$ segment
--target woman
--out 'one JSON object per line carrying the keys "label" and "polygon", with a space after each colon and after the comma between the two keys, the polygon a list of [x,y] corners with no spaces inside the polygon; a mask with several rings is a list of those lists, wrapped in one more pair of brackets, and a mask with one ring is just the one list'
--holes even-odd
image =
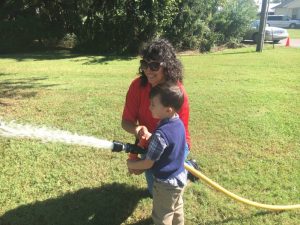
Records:
{"label": "woman", "polygon": [[[189,108],[188,97],[182,84],[183,80],[182,65],[180,61],[176,57],[175,51],[172,45],[166,39],[159,39],[150,43],[142,50],[141,55],[142,59],[140,62],[139,72],[140,76],[138,78],[134,79],[130,86],[126,96],[126,100],[122,117],[122,128],[126,131],[135,135],[137,139],[148,139],[153,131],[154,131],[159,121],[153,118],[149,109],[150,103],[149,93],[152,87],[165,82],[172,82],[178,85],[184,94],[184,102],[178,114],[185,127],[186,133],[185,133],[188,146],[184,149],[186,158],[189,152],[190,146],[190,137],[188,129],[189,113]],[[152,195],[153,177],[150,170],[145,171],[149,191]]]}

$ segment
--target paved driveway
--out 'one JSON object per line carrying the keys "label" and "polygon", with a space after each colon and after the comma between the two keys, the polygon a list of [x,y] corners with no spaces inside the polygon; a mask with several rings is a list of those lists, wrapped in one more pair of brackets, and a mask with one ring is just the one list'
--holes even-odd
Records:
{"label": "paved driveway", "polygon": [[[290,39],[290,47],[295,47],[300,48],[300,39]],[[284,45],[285,47],[287,40],[288,39],[284,39],[279,42],[280,45]]]}

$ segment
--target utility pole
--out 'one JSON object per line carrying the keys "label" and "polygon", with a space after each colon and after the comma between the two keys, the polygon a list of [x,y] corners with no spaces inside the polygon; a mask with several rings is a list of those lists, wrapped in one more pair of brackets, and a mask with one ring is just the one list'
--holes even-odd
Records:
{"label": "utility pole", "polygon": [[262,5],[260,16],[260,22],[259,29],[258,40],[256,48],[256,52],[262,52],[263,46],[264,45],[265,31],[266,20],[268,12],[269,0],[263,0]]}

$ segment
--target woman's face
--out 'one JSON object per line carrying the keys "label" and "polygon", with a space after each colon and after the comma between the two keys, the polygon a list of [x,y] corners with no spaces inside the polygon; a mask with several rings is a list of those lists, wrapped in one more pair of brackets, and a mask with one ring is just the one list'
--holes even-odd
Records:
{"label": "woman's face", "polygon": [[164,69],[161,62],[153,61],[141,60],[141,68],[146,76],[148,80],[148,81],[152,86],[156,86],[156,85],[164,82],[165,81],[164,74]]}

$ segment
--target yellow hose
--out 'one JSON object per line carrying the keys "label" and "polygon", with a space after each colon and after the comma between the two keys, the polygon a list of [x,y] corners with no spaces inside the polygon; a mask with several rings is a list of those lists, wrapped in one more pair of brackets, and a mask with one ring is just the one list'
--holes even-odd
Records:
{"label": "yellow hose", "polygon": [[222,192],[226,195],[234,199],[235,200],[245,204],[260,208],[261,208],[274,211],[280,211],[289,210],[300,209],[300,204],[292,205],[272,205],[259,203],[240,197],[237,195],[227,190],[218,184],[207,177],[199,171],[197,170],[185,163],[184,165],[186,170],[187,170],[195,176],[204,181],[208,184],[210,185],[217,190]]}

